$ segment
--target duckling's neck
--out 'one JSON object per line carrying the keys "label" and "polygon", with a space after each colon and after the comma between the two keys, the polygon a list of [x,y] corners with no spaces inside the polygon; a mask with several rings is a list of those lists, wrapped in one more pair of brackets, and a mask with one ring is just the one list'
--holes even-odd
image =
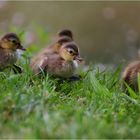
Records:
{"label": "duckling's neck", "polygon": [[61,57],[62,60],[68,63],[71,63],[75,60],[67,60]]}

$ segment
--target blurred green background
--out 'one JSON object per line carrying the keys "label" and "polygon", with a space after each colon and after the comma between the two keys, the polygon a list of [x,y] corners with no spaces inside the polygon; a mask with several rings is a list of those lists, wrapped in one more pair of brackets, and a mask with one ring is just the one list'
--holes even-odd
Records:
{"label": "blurred green background", "polygon": [[[60,30],[64,28],[70,28],[74,33],[75,40],[79,45],[81,51],[81,55],[85,58],[87,62],[99,63],[110,64],[117,64],[124,60],[128,61],[137,57],[137,53],[140,46],[140,2],[110,1],[106,2],[96,1],[81,2],[83,1],[66,1],[62,2],[54,1],[31,1],[33,2],[23,1],[20,2],[16,1],[0,1],[0,34],[9,31],[9,27],[13,26],[17,27],[22,30],[26,30],[27,34],[26,41],[28,41],[24,44],[36,43],[36,41],[40,41],[34,36],[36,36],[32,26],[36,25],[41,27],[48,32],[50,38],[56,34]],[[48,43],[46,40],[46,44]]]}

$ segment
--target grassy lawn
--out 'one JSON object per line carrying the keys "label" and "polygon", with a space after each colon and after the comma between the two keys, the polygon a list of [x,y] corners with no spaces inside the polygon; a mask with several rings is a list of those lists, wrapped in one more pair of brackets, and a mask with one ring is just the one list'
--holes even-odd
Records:
{"label": "grassy lawn", "polygon": [[[24,73],[20,75],[15,75],[11,72],[7,71],[0,73],[0,134],[0,138],[140,138],[140,100],[139,96],[132,92],[131,96],[127,96],[121,89],[121,83],[120,79],[121,67],[118,67],[115,71],[110,70],[100,71],[95,67],[93,65],[93,70],[87,73],[87,71],[81,72],[83,79],[79,81],[75,82],[69,82],[67,81],[61,82],[57,79],[54,79],[48,76],[40,78],[38,77],[34,77],[28,66],[29,60],[29,56],[31,56],[32,52],[37,50],[37,43],[36,46],[32,45],[28,50],[24,56],[19,63],[24,69]],[[43,35],[41,32],[41,38]],[[45,40],[44,38],[41,40]]]}

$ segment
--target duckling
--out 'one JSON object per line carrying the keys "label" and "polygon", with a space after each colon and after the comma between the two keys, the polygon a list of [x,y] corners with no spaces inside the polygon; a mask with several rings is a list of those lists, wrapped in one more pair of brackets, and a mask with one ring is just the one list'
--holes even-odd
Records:
{"label": "duckling", "polygon": [[80,62],[84,60],[80,57],[78,46],[73,42],[66,42],[68,43],[64,43],[59,50],[59,53],[53,53],[44,54],[44,53],[37,58],[39,59],[36,59],[36,63],[35,63],[32,65],[31,66],[32,69],[35,74],[39,74],[42,71],[46,73],[51,74],[51,75],[60,77],[67,78],[72,77],[75,72],[75,71],[78,66],[77,60],[78,61]]}
{"label": "duckling", "polygon": [[22,72],[21,68],[15,64],[18,58],[17,49],[24,50],[26,49],[21,45],[21,43],[19,37],[14,33],[9,33],[5,35],[0,39],[0,69],[1,71],[4,70],[4,69],[9,67],[12,68],[15,73],[18,73],[16,72],[20,73]]}
{"label": "duckling", "polygon": [[65,43],[74,41],[73,40],[73,34],[71,30],[67,29],[64,29],[60,31],[57,33],[57,36],[54,42],[43,49],[42,48],[42,52],[41,50],[39,54],[38,52],[38,56],[37,54],[33,59],[32,57],[31,63],[31,68],[33,64],[34,65],[35,62],[36,64],[36,61],[40,55],[43,55],[55,53],[59,53],[60,47]]}
{"label": "duckling", "polygon": [[36,62],[40,57],[40,56],[49,54],[58,53],[59,53],[60,47],[65,43],[70,42],[73,40],[70,38],[65,36],[61,36],[63,37],[58,38],[55,42],[47,47],[45,47],[41,52],[40,50],[40,54],[39,52],[35,57],[32,58],[31,63],[31,67],[35,64],[33,63],[37,63]]}
{"label": "duckling", "polygon": [[73,34],[71,30],[67,29],[64,29],[58,32],[58,37],[66,36],[72,39],[73,41]]}
{"label": "duckling", "polygon": [[122,80],[124,81],[123,86],[124,89],[126,89],[125,81],[134,91],[138,91],[138,73],[140,73],[140,51],[138,51],[138,60],[135,61],[130,63],[130,64],[127,65],[122,74]]}

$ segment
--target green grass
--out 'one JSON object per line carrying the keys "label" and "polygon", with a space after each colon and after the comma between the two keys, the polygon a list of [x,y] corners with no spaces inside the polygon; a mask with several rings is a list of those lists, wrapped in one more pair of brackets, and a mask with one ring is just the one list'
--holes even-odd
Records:
{"label": "green grass", "polygon": [[29,58],[36,49],[32,50],[39,44],[36,44],[36,46],[32,45],[21,60],[20,64],[24,69],[24,73],[20,75],[15,75],[11,72],[8,71],[0,73],[0,138],[140,138],[140,99],[138,95],[131,90],[128,92],[133,93],[128,96],[121,90],[121,84],[120,77],[121,69],[120,65],[115,71],[110,70],[100,71],[95,67],[92,68],[94,69],[86,74],[86,71],[82,73],[83,79],[79,81],[75,82],[69,82],[67,81],[61,82],[57,79],[52,78],[48,76],[40,78],[38,77],[34,77],[32,73],[29,68]]}

